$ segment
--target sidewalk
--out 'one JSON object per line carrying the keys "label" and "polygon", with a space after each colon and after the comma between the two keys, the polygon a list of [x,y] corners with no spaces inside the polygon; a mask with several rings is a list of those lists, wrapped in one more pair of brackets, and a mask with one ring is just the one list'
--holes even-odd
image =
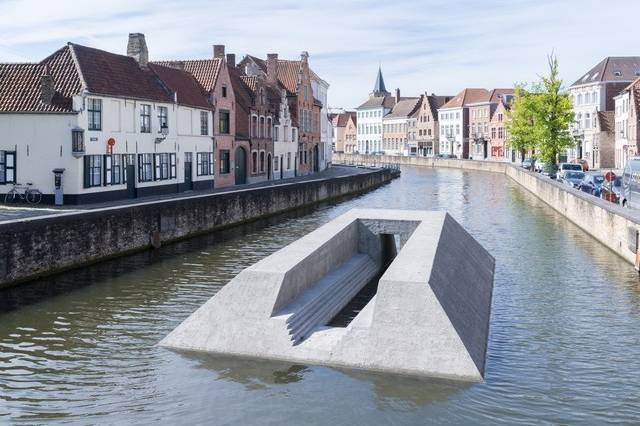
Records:
{"label": "sidewalk", "polygon": [[0,221],[17,219],[47,215],[65,212],[82,211],[115,206],[119,206],[153,201],[173,199],[226,192],[272,186],[297,182],[332,178],[366,173],[371,169],[365,168],[361,168],[339,165],[333,165],[333,166],[321,172],[310,175],[284,179],[267,181],[262,182],[201,191],[188,191],[180,193],[175,193],[157,196],[153,196],[119,200],[110,202],[77,205],[61,206],[30,206],[26,204],[8,205],[0,205]]}

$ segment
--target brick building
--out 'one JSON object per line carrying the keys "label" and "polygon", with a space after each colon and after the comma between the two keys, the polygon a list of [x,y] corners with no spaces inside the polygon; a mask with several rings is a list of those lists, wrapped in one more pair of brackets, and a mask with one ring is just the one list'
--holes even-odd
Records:
{"label": "brick building", "polygon": [[504,147],[504,139],[501,146],[497,140],[495,145],[498,149],[494,150],[491,136],[490,123],[500,103],[510,104],[513,96],[514,90],[510,89],[494,89],[486,93],[484,97],[473,103],[469,103],[469,127],[470,157],[481,160],[488,159],[494,159],[493,152],[500,152],[504,153],[504,148],[500,151],[500,146]]}
{"label": "brick building", "polygon": [[421,95],[418,109],[415,114],[416,116],[416,138],[418,155],[425,156],[433,156],[439,153],[438,109],[452,98],[452,96],[438,96],[434,94],[425,94]]}

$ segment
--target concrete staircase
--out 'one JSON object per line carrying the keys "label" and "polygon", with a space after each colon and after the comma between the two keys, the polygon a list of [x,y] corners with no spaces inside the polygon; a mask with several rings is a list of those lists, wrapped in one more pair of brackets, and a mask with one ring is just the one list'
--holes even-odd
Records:
{"label": "concrete staircase", "polygon": [[372,279],[378,274],[379,269],[375,262],[366,254],[356,254],[336,269],[329,273],[305,292],[293,302],[281,310],[274,318],[284,320],[294,344],[298,344],[310,335],[317,326],[325,325],[350,302],[353,297]]}

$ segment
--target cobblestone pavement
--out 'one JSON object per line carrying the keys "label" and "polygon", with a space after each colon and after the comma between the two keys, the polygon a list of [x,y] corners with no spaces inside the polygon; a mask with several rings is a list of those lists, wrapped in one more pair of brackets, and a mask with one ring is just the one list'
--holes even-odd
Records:
{"label": "cobblestone pavement", "polygon": [[196,195],[200,195],[263,187],[302,181],[331,178],[336,177],[353,175],[367,172],[371,169],[341,166],[333,166],[328,169],[316,174],[280,180],[276,180],[217,189],[202,191],[190,191],[178,194],[170,194],[159,196],[144,197],[133,199],[119,200],[114,202],[79,205],[59,206],[43,206],[31,207],[27,205],[4,205],[0,204],[0,222],[10,220],[27,218],[66,212],[78,211],[124,205],[168,199],[177,199]]}

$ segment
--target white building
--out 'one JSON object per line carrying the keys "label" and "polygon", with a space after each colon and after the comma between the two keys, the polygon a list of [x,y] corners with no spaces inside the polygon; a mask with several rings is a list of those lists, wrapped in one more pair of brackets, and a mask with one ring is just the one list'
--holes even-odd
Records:
{"label": "white building", "polygon": [[439,134],[439,150],[440,154],[445,154],[454,155],[460,158],[468,158],[469,154],[469,105],[480,102],[487,97],[488,93],[487,89],[482,89],[466,88],[438,109]]}
{"label": "white building", "polygon": [[279,179],[293,177],[295,176],[298,145],[298,129],[292,125],[292,121],[287,100],[287,93],[283,88],[279,108],[279,113],[276,125],[274,127],[273,137],[274,145],[274,179]]}
{"label": "white building", "polygon": [[383,151],[383,117],[391,111],[396,101],[386,90],[383,79],[381,69],[379,70],[373,92],[370,95],[368,100],[357,108],[357,117],[358,131],[357,136],[358,148],[358,152],[363,154],[379,152]]}
{"label": "white building", "polygon": [[635,155],[637,151],[635,141],[631,141],[629,133],[629,110],[631,95],[630,90],[625,90],[619,95],[614,97],[615,107],[615,134],[614,138],[615,142],[615,146],[614,150],[615,156],[615,167],[618,169],[623,169],[629,157]]}
{"label": "white building", "polygon": [[332,149],[332,131],[331,124],[329,120],[328,99],[328,94],[329,84],[324,80],[319,77],[312,71],[310,71],[313,96],[320,101],[322,105],[320,116],[320,169],[323,170],[327,168],[331,163]]}
{"label": "white building", "polygon": [[[566,157],[560,160],[569,161],[578,158],[582,158],[588,161],[591,167],[600,167],[597,163],[598,155],[594,142],[594,138],[597,132],[596,118],[598,112],[614,110],[614,98],[630,83],[640,76],[640,57],[607,57],[591,69],[571,85],[568,90],[575,111],[575,121],[571,129],[576,141],[576,147],[567,151]],[[616,149],[616,159],[618,154]]]}
{"label": "white building", "polygon": [[0,158],[6,160],[0,167],[0,192],[5,193],[16,184],[31,183],[44,194],[43,201],[52,204],[54,197],[54,169],[64,169],[61,182],[65,203],[83,203],[169,193],[193,189],[213,188],[214,163],[213,158],[212,117],[209,104],[202,88],[187,72],[149,63],[143,35],[132,33],[128,48],[128,57],[70,43],[37,64],[0,64],[0,82],[3,92],[0,102]]}

